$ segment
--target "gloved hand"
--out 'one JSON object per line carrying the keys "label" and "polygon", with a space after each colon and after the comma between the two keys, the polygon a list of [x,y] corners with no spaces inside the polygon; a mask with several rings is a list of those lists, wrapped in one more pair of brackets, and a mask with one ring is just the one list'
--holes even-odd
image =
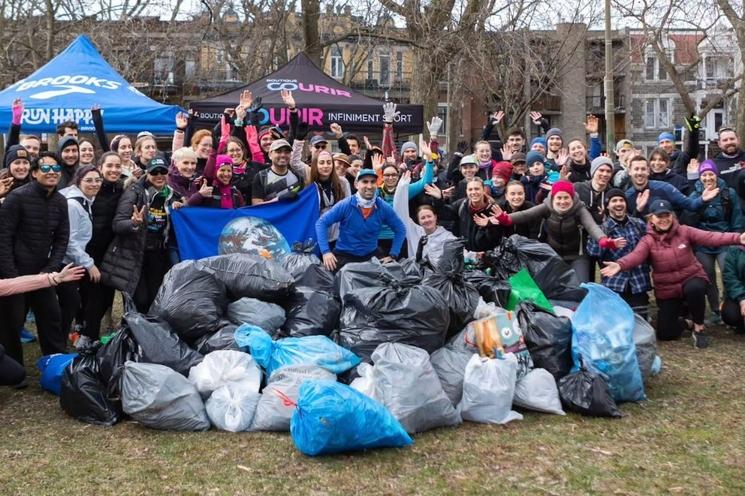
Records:
{"label": "gloved hand", "polygon": [[431,139],[437,136],[440,129],[443,123],[442,119],[436,116],[435,115],[427,125]]}
{"label": "gloved hand", "polygon": [[299,141],[304,141],[309,131],[309,126],[307,122],[302,121],[298,123],[295,132],[295,139]]}
{"label": "gloved hand", "polygon": [[683,119],[689,132],[694,132],[699,130],[701,126],[701,119],[697,115],[693,114],[690,116]]}
{"label": "gloved hand", "polygon": [[253,126],[257,128],[260,124],[261,118],[260,111],[262,107],[262,101],[261,97],[257,97],[257,98],[253,100],[250,106],[246,110],[248,117],[248,123]]}
{"label": "gloved hand", "polygon": [[383,109],[384,113],[383,116],[384,122],[388,124],[393,124],[394,120],[400,113],[399,111],[396,111],[397,105],[392,102],[387,102],[383,104]]}

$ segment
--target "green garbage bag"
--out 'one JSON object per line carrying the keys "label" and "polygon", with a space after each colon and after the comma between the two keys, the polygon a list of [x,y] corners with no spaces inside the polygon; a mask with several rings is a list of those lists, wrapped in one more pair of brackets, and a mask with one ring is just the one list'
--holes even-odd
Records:
{"label": "green garbage bag", "polygon": [[523,301],[530,301],[542,308],[552,313],[555,311],[526,268],[525,267],[508,279],[512,289],[506,307],[507,310],[514,310],[519,303]]}

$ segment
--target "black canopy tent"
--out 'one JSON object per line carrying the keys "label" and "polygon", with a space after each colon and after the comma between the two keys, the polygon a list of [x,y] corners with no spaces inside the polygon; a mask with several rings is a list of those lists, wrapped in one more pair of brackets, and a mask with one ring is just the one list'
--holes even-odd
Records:
{"label": "black canopy tent", "polygon": [[[312,129],[327,130],[331,123],[338,122],[346,132],[380,132],[383,124],[383,102],[360,94],[342,85],[319,69],[305,54],[300,53],[289,62],[272,73],[249,84],[204,100],[192,102],[190,106],[198,120],[203,123],[216,123],[225,108],[237,106],[242,91],[250,90],[254,97],[262,97],[262,125],[269,124],[285,127],[288,125],[288,113],[280,94],[281,90],[291,90],[301,115],[302,120],[309,123]],[[396,108],[401,113],[394,124],[396,133],[411,134],[421,133],[423,128],[423,109],[421,105],[401,105]]]}

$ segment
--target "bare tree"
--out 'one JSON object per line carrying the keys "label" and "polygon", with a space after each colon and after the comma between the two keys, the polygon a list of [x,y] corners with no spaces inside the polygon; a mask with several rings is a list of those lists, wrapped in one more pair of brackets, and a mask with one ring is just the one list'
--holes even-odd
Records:
{"label": "bare tree", "polygon": [[[726,19],[733,28],[739,48],[740,64],[741,71],[745,64],[745,12],[743,9],[742,2],[732,2],[728,0],[716,0],[718,5]],[[745,136],[745,97],[739,94],[736,113],[736,127],[738,136],[742,137]],[[739,14],[736,9],[739,3]]]}

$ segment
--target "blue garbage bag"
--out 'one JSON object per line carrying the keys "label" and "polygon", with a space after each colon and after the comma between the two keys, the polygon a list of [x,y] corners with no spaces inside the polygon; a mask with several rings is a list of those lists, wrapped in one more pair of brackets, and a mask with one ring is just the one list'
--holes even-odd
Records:
{"label": "blue garbage bag", "polygon": [[250,353],[261,367],[265,370],[268,377],[276,370],[286,365],[316,365],[338,375],[360,364],[360,358],[349,350],[341,347],[325,336],[288,337],[275,341],[261,328],[248,324],[242,324],[235,332],[235,341],[239,348]]}
{"label": "blue garbage bag", "polygon": [[43,389],[59,396],[61,391],[61,382],[65,369],[78,354],[77,353],[63,354],[57,353],[40,357],[37,361],[37,367],[40,372],[40,384]]}
{"label": "blue garbage bag", "polygon": [[311,456],[386,447],[403,447],[413,444],[413,441],[399,422],[383,405],[349,386],[336,382],[317,380],[307,380],[301,385],[296,409],[292,416],[290,428],[292,439],[299,451],[306,455]]}
{"label": "blue garbage bag", "polygon": [[634,314],[629,305],[618,295],[606,287],[593,283],[587,283],[580,286],[589,292],[580,304],[572,319],[572,340],[573,372],[580,370],[580,355],[588,370],[602,375],[608,382],[612,396],[617,401],[638,401],[646,399],[641,372],[638,363],[633,335],[635,324]]}

